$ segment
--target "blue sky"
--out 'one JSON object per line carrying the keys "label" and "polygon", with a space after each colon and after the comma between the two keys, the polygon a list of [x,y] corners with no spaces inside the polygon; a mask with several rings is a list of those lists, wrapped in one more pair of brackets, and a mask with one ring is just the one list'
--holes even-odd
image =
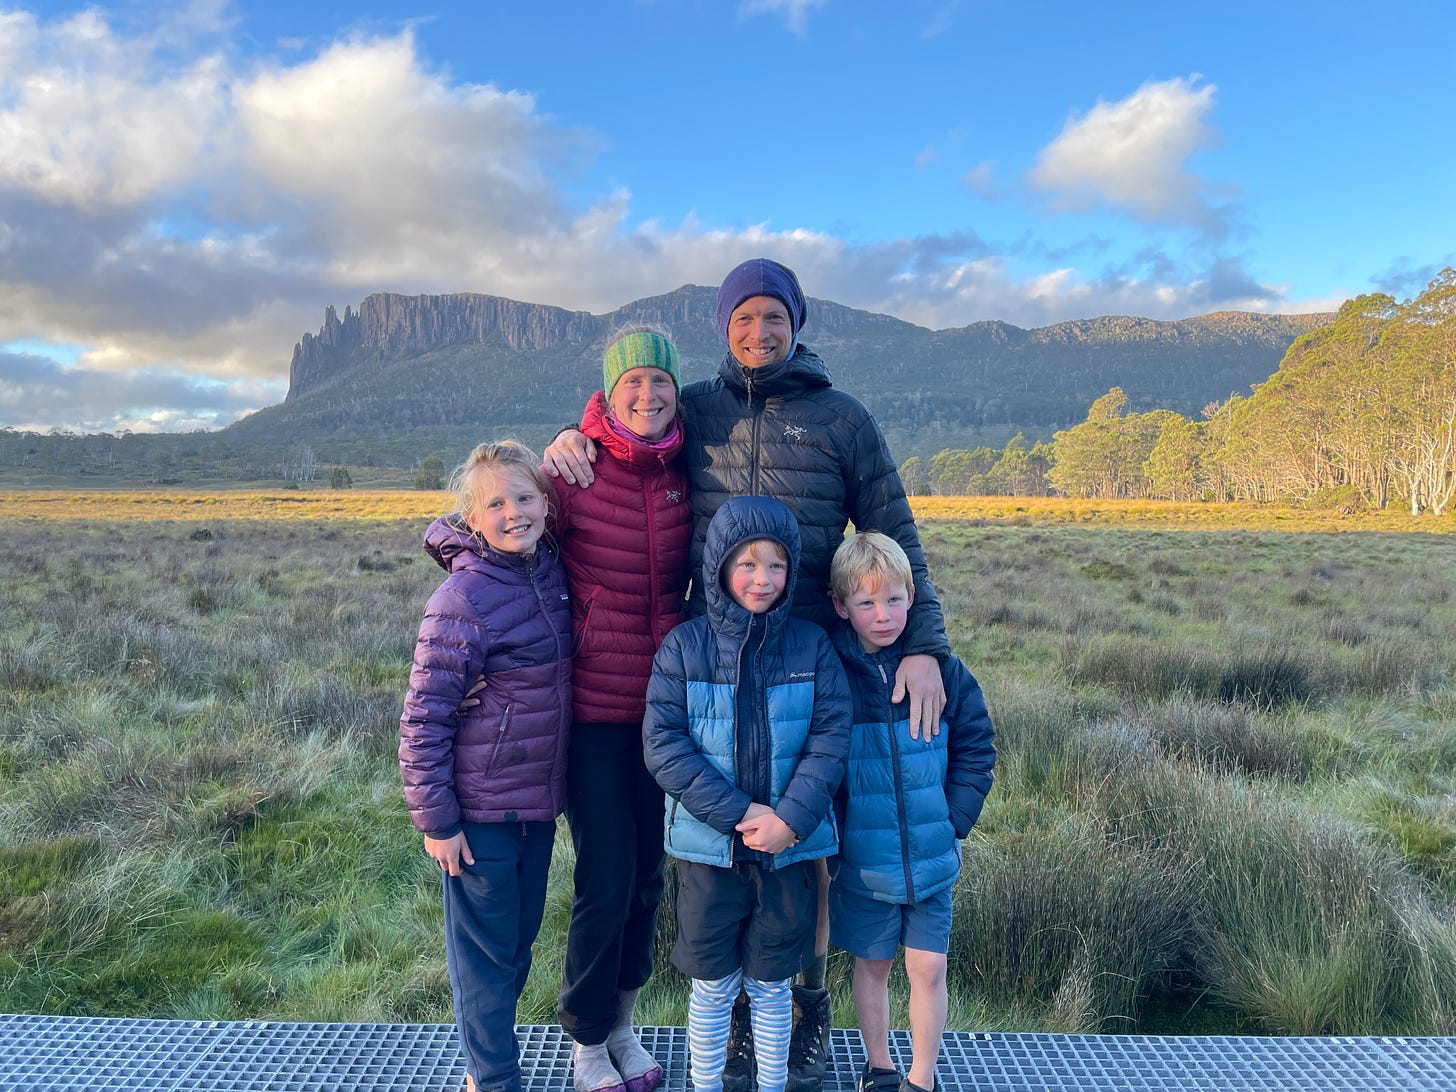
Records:
{"label": "blue sky", "polygon": [[223,2],[0,5],[0,426],[87,430],[216,428],[284,396],[292,347],[332,303],[341,311],[372,292],[483,292],[599,313],[688,283],[714,284],[740,259],[767,254],[796,268],[808,293],[941,329],[993,318],[1028,327],[1109,313],[1173,319],[1220,310],[1323,311],[1365,291],[1411,297],[1456,256],[1456,127],[1447,84],[1456,17],[1449,3],[1056,3],[1021,0],[585,0],[578,2]]}

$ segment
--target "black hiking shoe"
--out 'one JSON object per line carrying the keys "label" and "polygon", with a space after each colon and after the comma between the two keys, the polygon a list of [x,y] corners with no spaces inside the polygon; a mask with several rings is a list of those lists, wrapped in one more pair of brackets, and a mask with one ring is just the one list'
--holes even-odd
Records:
{"label": "black hiking shoe", "polygon": [[786,1092],[821,1092],[827,1067],[832,1027],[832,1006],[828,989],[810,989],[796,984],[792,986],[795,1019],[789,1046]]}
{"label": "black hiking shoe", "polygon": [[725,1066],[722,1078],[723,1092],[753,1092],[757,1082],[757,1077],[749,1002],[745,996],[740,995],[733,1005]]}
{"label": "black hiking shoe", "polygon": [[859,1074],[857,1082],[857,1092],[901,1092],[904,1076],[894,1069],[871,1068],[867,1062]]}

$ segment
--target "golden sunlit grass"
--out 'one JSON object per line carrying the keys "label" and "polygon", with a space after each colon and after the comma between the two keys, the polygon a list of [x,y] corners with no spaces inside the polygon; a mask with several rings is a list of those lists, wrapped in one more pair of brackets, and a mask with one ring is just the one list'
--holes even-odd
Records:
{"label": "golden sunlit grass", "polygon": [[[912,497],[912,508],[918,519],[1062,526],[1073,525],[1159,529],[1318,532],[1366,531],[1456,533],[1456,516],[1413,516],[1401,510],[1343,512],[1239,503],[1211,504],[1145,500],[1092,500],[1050,497],[931,497]],[[357,520],[421,519],[444,513],[452,507],[449,493],[411,490],[317,490],[197,491],[146,490],[106,492],[0,491],[0,519],[168,520],[172,521],[326,519]]]}
{"label": "golden sunlit grass", "polygon": [[401,519],[425,519],[450,511],[453,497],[447,492],[406,490],[378,491],[333,490],[211,491],[166,491],[99,492],[35,491],[0,492],[0,520],[70,520],[177,521],[329,519],[371,521]]}
{"label": "golden sunlit grass", "polygon": [[1456,516],[1412,515],[1395,507],[1383,511],[1357,510],[1347,513],[1337,510],[1317,510],[1247,503],[1210,504],[1137,499],[1115,500],[1041,497],[977,496],[957,497],[928,496],[911,498],[912,509],[918,518],[994,522],[1011,522],[1026,525],[1086,525],[1174,530],[1222,530],[1314,532],[1366,531],[1456,533]]}

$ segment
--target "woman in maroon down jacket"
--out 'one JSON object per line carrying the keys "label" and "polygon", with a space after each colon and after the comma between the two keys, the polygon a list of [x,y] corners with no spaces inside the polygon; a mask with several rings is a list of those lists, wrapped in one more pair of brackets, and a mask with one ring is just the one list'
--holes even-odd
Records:
{"label": "woman in maroon down jacket", "polygon": [[641,727],[653,657],[664,636],[683,619],[692,523],[677,401],[679,362],[674,345],[658,331],[637,328],[618,335],[604,351],[603,389],[592,396],[582,416],[581,431],[597,443],[596,481],[586,490],[555,480],[559,536],[572,594],[573,648],[573,712],[567,772],[566,814],[576,851],[574,891],[558,1011],[563,1028],[574,1038],[573,1081],[576,1092],[650,1092],[663,1080],[663,1067],[644,1049],[633,1028],[636,996],[651,974],[658,905],[663,887],[663,794],[643,764]]}

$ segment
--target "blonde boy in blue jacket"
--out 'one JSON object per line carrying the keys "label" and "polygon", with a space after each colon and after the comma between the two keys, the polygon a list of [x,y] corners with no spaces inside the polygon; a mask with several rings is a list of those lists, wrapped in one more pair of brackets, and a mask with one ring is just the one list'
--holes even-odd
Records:
{"label": "blonde boy in blue jacket", "polygon": [[[868,1060],[857,1081],[859,1092],[932,1092],[947,1007],[946,969],[952,914],[952,890],[960,870],[960,843],[976,821],[991,785],[995,755],[992,726],[980,687],[967,668],[953,655],[941,667],[947,699],[939,733],[922,739],[910,733],[908,702],[891,703],[896,670],[903,654],[900,641],[913,598],[912,569],[903,549],[888,536],[870,532],[850,536],[836,551],[831,565],[832,603],[842,622],[831,635],[849,676],[854,712],[846,776],[835,803],[843,824],[839,856],[831,866],[830,921],[832,943],[855,956],[853,1000]],[[909,988],[912,1066],[904,1077],[894,1069],[889,1051],[888,981],[893,958],[903,944]]]}

